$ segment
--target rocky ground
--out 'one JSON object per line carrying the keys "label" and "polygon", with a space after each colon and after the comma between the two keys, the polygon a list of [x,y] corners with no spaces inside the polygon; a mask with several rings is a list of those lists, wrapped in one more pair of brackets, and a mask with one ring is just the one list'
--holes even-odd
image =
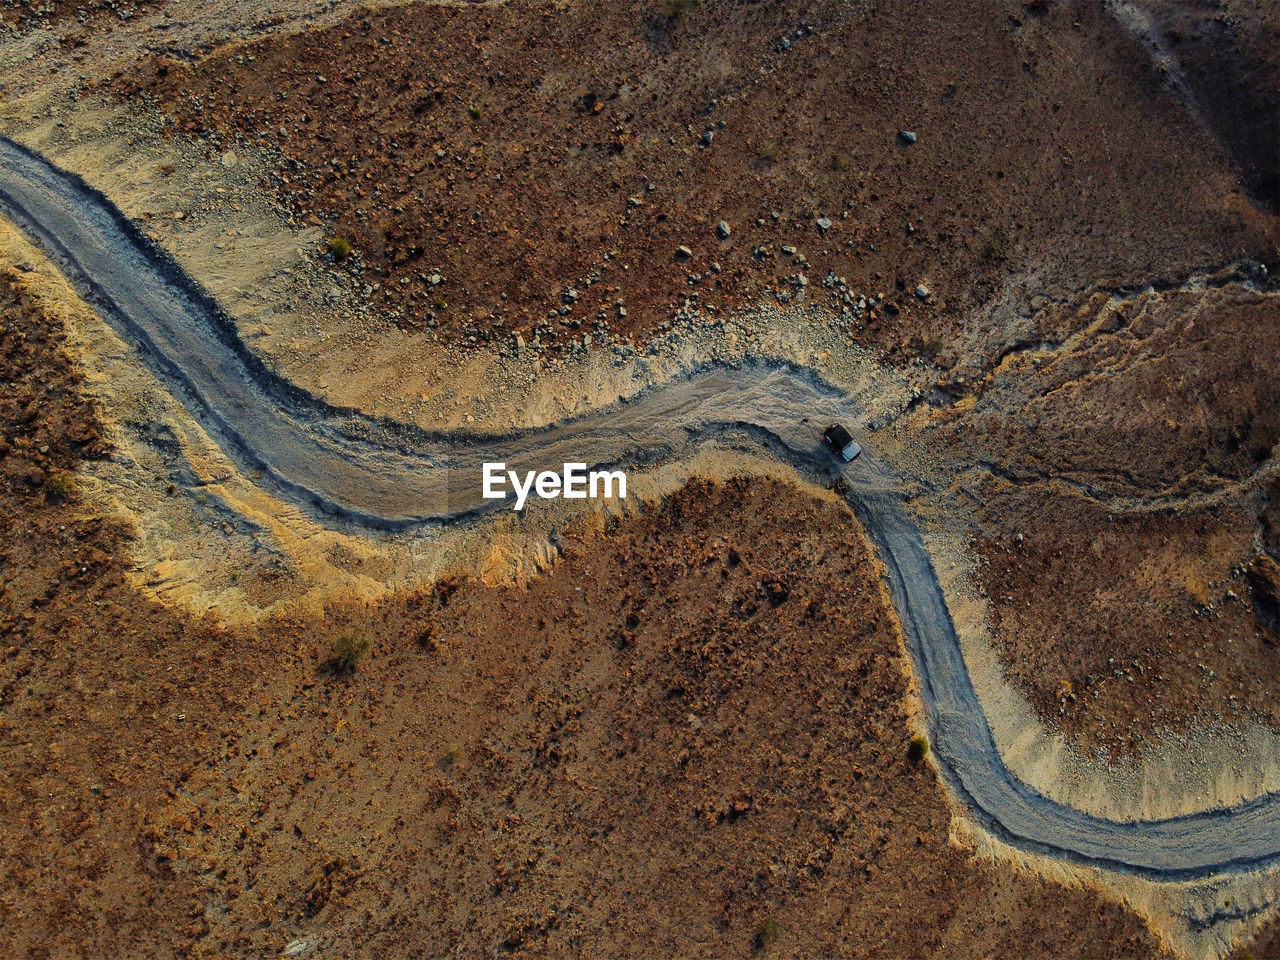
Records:
{"label": "rocky ground", "polygon": [[[948,843],[949,813],[927,761],[911,761],[901,647],[872,562],[848,513],[774,482],[694,483],[676,497],[589,540],[570,536],[562,564],[524,589],[445,581],[427,593],[372,607],[331,609],[321,622],[279,621],[233,632],[141,599],[125,584],[121,529],[85,514],[55,478],[99,447],[93,410],[76,400],[76,380],[47,318],[33,315],[8,283],[2,287],[6,372],[20,400],[0,406],[9,457],[0,506],[7,529],[0,608],[5,644],[0,665],[0,829],[7,854],[0,883],[0,949],[12,956],[276,956],[287,947],[347,955],[578,955],[709,956],[756,951],[781,955],[1146,957],[1160,954],[1138,919],[1092,894],[992,870]],[[371,641],[353,672],[336,668],[330,654],[342,635]],[[33,416],[29,396],[56,399]]]}
{"label": "rocky ground", "polygon": [[[172,117],[173,133],[198,138],[211,158],[238,146],[279,152],[268,188],[286,197],[299,218],[330,227],[340,265],[378,310],[464,346],[520,336],[556,353],[585,332],[653,334],[689,304],[722,311],[760,300],[816,299],[845,314],[851,339],[902,360],[918,356],[981,366],[1000,345],[1008,324],[973,324],[974,310],[1004,299],[1009,310],[1085,288],[1172,279],[1247,257],[1274,260],[1274,229],[1206,132],[1191,119],[1145,51],[1097,7],[1031,3],[942,6],[924,17],[904,8],[828,2],[769,4],[737,2],[549,5],[518,2],[501,5],[413,5],[356,15],[330,28],[227,47],[192,64],[156,56],[120,77],[119,93],[141,95]],[[1233,104],[1253,94],[1246,83],[1232,90]]]}
{"label": "rocky ground", "polygon": [[89,35],[81,31],[75,27],[88,28],[97,31],[109,29],[117,23],[127,23],[140,12],[164,7],[164,0],[4,0],[0,5],[1,22],[6,29],[21,32],[37,29],[67,29],[67,43],[72,46],[83,45]]}
{"label": "rocky ground", "polygon": [[[1044,720],[1089,753],[1139,752],[1188,727],[1280,722],[1280,488],[1277,484],[1276,270],[1276,7],[1249,2],[935,5],[925,17],[904,4],[712,2],[547,5],[419,4],[364,10],[306,31],[186,47],[157,26],[137,39],[143,59],[114,78],[93,73],[93,41],[157,10],[198,21],[188,4],[4,3],[5,37],[45,32],[93,88],[145,113],[206,167],[262,169],[265,194],[334,241],[307,253],[373,323],[404,327],[402,351],[376,370],[411,369],[423,340],[492,357],[500,379],[516,356],[584,356],[608,343],[615,366],[689,347],[689,318],[724,318],[704,356],[730,356],[763,327],[798,323],[816,305],[843,333],[815,353],[856,347],[909,370],[923,393],[892,430],[918,456],[920,486],[967,530],[1002,666]],[[142,599],[127,582],[130,531],[83,508],[71,470],[107,447],[52,319],[36,313],[11,277],[0,283],[0,508],[0,768],[0,952],[17,956],[275,956],[287,948],[356,956],[413,954],[672,955],[1148,957],[1160,951],[1137,917],[1101,898],[973,861],[947,841],[949,814],[927,763],[911,763],[899,641],[856,526],[846,512],[773,481],[701,483],[589,539],[569,537],[562,563],[522,588],[449,581],[421,595],[233,630]],[[343,635],[372,642],[354,672],[333,669],[332,646]],[[1277,952],[1275,925],[1235,955],[1260,960]]]}
{"label": "rocky ground", "polygon": [[1280,346],[1275,301],[1230,283],[1222,288],[1170,291],[1117,300],[1098,295],[1079,306],[1047,311],[1038,318],[1039,335],[1005,358],[993,373],[944,403],[925,433],[950,452],[946,461],[956,472],[951,491],[973,513],[981,589],[991,605],[993,634],[1011,679],[1028,694],[1043,717],[1084,747],[1122,753],[1159,740],[1161,731],[1258,718],[1275,727],[1280,704],[1273,679],[1280,664],[1275,628],[1274,527],[1276,463],[1272,452],[1280,429],[1280,391],[1269,359]]}

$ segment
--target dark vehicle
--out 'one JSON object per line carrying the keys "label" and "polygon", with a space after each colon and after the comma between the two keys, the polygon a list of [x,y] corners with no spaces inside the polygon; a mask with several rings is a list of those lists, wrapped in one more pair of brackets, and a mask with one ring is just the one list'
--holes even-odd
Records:
{"label": "dark vehicle", "polygon": [[846,462],[851,461],[860,454],[861,449],[847,429],[839,424],[834,424],[827,428],[823,435],[825,442]]}

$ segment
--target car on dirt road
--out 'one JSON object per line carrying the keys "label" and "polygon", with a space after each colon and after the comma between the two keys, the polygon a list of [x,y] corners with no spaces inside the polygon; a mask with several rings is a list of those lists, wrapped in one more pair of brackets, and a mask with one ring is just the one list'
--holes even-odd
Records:
{"label": "car on dirt road", "polygon": [[844,426],[839,424],[833,424],[824,431],[823,437],[828,446],[846,462],[852,461],[860,454],[861,448],[854,440],[852,436]]}

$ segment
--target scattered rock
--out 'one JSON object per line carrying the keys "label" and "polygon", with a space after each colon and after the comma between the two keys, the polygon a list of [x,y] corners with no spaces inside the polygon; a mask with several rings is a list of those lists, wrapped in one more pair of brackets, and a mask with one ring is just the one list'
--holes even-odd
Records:
{"label": "scattered rock", "polygon": [[677,246],[676,255],[676,259],[681,260],[687,260],[692,259],[693,253],[691,249],[683,245]]}
{"label": "scattered rock", "polygon": [[723,240],[729,238],[731,234],[731,229],[729,224],[726,221],[722,220],[717,225],[717,234],[719,238]]}
{"label": "scattered rock", "polygon": [[931,292],[928,287],[923,284],[918,284],[915,290],[915,296],[921,299],[926,299],[929,297]]}
{"label": "scattered rock", "polygon": [[825,234],[833,225],[832,220],[826,217],[821,217],[816,220],[816,224],[820,232]]}
{"label": "scattered rock", "polygon": [[900,130],[898,134],[899,140],[906,145],[910,145],[917,142],[917,135],[913,132],[905,130]]}

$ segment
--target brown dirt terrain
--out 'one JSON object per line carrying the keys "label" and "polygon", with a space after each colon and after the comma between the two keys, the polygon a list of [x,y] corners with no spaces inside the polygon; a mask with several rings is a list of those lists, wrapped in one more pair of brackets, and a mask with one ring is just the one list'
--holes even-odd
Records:
{"label": "brown dirt terrain", "polygon": [[[270,188],[302,219],[354,240],[355,255],[332,267],[363,279],[375,306],[461,347],[534,330],[544,343],[592,329],[647,336],[695,296],[703,309],[806,296],[845,311],[852,339],[899,363],[922,355],[947,368],[924,438],[970,516],[997,647],[1012,681],[1079,746],[1116,755],[1143,748],[1165,730],[1257,719],[1280,726],[1280,486],[1270,466],[1280,433],[1279,332],[1274,301],[1217,277],[1209,288],[1135,297],[1112,313],[1090,292],[1172,281],[1250,257],[1276,268],[1277,7],[1247,3],[1147,5],[1196,102],[1189,114],[1144,51],[1097,6],[1037,2],[929,7],[833,2],[543,5],[518,0],[502,5],[418,5],[357,14],[336,26],[212,50],[175,50],[114,81],[117,95],[149,97],[215,161],[231,145],[280,151]],[[909,762],[900,643],[873,564],[848,513],[773,481],[701,483],[588,539],[566,535],[563,562],[523,589],[450,581],[428,594],[235,632],[144,600],[126,582],[127,529],[84,512],[67,471],[107,446],[52,320],[31,312],[14,277],[0,281],[0,850],[0,954],[16,956],[274,956],[309,935],[335,955],[591,956],[1148,957],[1160,951],[1136,917],[1102,898],[973,861],[947,843],[949,815],[929,765]],[[5,3],[4,27],[56,26],[77,51],[76,3]],[[341,634],[370,638],[373,652],[349,675],[325,661]],[[117,29],[125,6],[86,3],[87,30]],[[1274,923],[1236,958],[1278,955]]]}
{"label": "brown dirt terrain", "polygon": [[1257,542],[1257,551],[1250,564],[1247,574],[1254,610],[1259,624],[1276,642],[1280,642],[1280,480],[1272,483],[1265,492],[1264,499],[1265,503],[1260,515]]}
{"label": "brown dirt terrain", "polygon": [[1276,300],[1233,284],[1220,290],[1176,291],[1137,296],[1112,308],[1098,295],[1077,309],[1049,310],[1037,321],[1045,350],[1035,341],[970,391],[978,402],[963,421],[982,462],[1017,484],[1057,477],[1092,495],[1115,498],[1186,494],[1249,478],[1269,459],[1280,434],[1280,387],[1271,361],[1280,347]]}
{"label": "brown dirt terrain", "polygon": [[1269,958],[1280,956],[1280,922],[1273,922],[1262,929],[1249,944],[1241,946],[1229,956],[1229,960],[1269,960]]}
{"label": "brown dirt terrain", "polygon": [[[63,30],[62,41],[73,47],[83,46],[89,35],[81,28],[89,26],[96,30],[108,29],[115,24],[126,23],[141,11],[162,8],[165,0],[4,0],[0,5],[0,28],[21,32],[39,28]],[[67,29],[69,23],[77,24]]]}
{"label": "brown dirt terrain", "polygon": [[1280,694],[1274,681],[1280,658],[1274,637],[1259,630],[1242,569],[1250,562],[1253,519],[1246,508],[1226,506],[1196,511],[1165,511],[1117,517],[1070,494],[1051,495],[988,489],[993,508],[1027,531],[1020,542],[1010,535],[980,543],[984,588],[992,604],[994,629],[1011,680],[1030,695],[1042,714],[1082,745],[1122,754],[1145,742],[1159,743],[1159,730],[1185,730],[1254,716],[1280,728]]}
{"label": "brown dirt terrain", "polygon": [[1169,50],[1175,58],[1205,118],[1235,160],[1253,194],[1274,210],[1280,205],[1280,86],[1275,82],[1280,73],[1280,8],[1265,0],[1241,0],[1162,3],[1144,0],[1142,6],[1149,11]]}
{"label": "brown dirt terrain", "polygon": [[[1252,207],[1219,150],[1168,91],[1146,55],[1095,5],[1020,3],[931,6],[926,16],[906,5],[709,2],[692,4],[420,5],[359,14],[332,28],[229,47],[193,64],[156,59],[119,80],[119,90],[152,96],[180,133],[204,138],[210,156],[238,141],[278,148],[282,156],[272,184],[300,215],[353,239],[358,256],[341,265],[377,287],[373,301],[409,327],[436,326],[451,342],[470,343],[535,329],[547,343],[580,327],[644,335],[669,320],[689,296],[724,310],[752,297],[793,298],[803,273],[809,296],[855,312],[859,295],[885,299],[879,308],[849,315],[852,338],[905,360],[922,352],[983,366],[1008,331],[967,329],[990,342],[957,343],[966,315],[995,298],[1029,296],[1003,289],[1008,274],[1029,274],[1037,297],[1170,278],[1248,257],[1275,262],[1274,218]],[[846,284],[818,289],[828,274]]]}
{"label": "brown dirt terrain", "polygon": [[[589,955],[709,956],[748,953],[771,919],[780,927],[779,950],[796,955],[897,956],[933,954],[969,921],[964,909],[986,895],[1007,903],[1020,945],[1061,956],[1153,952],[1141,933],[1069,894],[1066,909],[1095,930],[1069,934],[1046,914],[1048,889],[1004,890],[945,845],[949,814],[933,793],[931,772],[908,761],[902,666],[866,552],[824,546],[849,519],[833,507],[818,507],[774,484],[693,485],[653,513],[616,527],[601,540],[571,545],[561,567],[528,590],[493,591],[465,585],[372,626],[379,655],[350,682],[271,683],[271,702],[242,721],[243,733],[216,763],[194,773],[172,807],[195,831],[177,839],[177,859],[207,870],[209,916],[233,915],[210,926],[236,952],[279,948],[287,930],[318,933],[383,957],[460,949],[464,954]],[[760,519],[781,510],[790,534],[778,540]],[[358,919],[372,903],[384,904],[393,924]],[[930,924],[912,923],[920,895],[930,902]]]}
{"label": "brown dirt terrain", "polygon": [[[0,693],[0,951],[10,956],[276,956],[291,938],[315,934],[344,956],[394,956],[456,950],[460,955],[709,956],[762,950],[789,955],[1001,957],[1155,957],[1159,952],[1137,918],[1093,896],[974,864],[946,842],[949,815],[928,765],[907,760],[904,672],[896,630],[849,514],[775,482],[700,484],[586,542],[569,536],[563,563],[524,589],[446,582],[430,594],[375,608],[332,610],[324,622],[279,622],[237,634],[142,600],[124,583],[120,529],[54,499],[20,473],[0,490],[0,512],[9,531],[2,563]],[[67,469],[97,435],[51,324],[22,306],[4,286],[5,380],[60,401],[32,418],[20,403],[0,406],[8,459],[40,442],[47,467]],[[353,630],[373,640],[373,652],[353,674],[336,674],[323,663],[334,637]]]}
{"label": "brown dirt terrain", "polygon": [[184,767],[198,756],[199,730],[175,721],[174,703],[200,704],[208,714],[225,709],[224,693],[193,686],[211,667],[231,684],[249,677],[223,658],[209,630],[142,601],[126,583],[119,554],[125,532],[109,521],[79,515],[73,488],[62,480],[80,457],[103,447],[92,408],[78,397],[79,376],[59,346],[62,336],[53,320],[32,310],[8,277],[0,287],[4,392],[0,398],[4,483],[0,490],[0,519],[6,532],[0,551],[0,844],[0,953],[17,957],[165,955],[188,912],[191,886],[156,859],[145,825]]}
{"label": "brown dirt terrain", "polygon": [[[1280,433],[1280,391],[1271,359],[1280,348],[1275,301],[1233,285],[1225,289],[1143,296],[1107,311],[1098,297],[1077,311],[1048,312],[1040,321],[1046,341],[1063,344],[1012,355],[937,423],[937,436],[949,444],[979,505],[981,586],[991,601],[996,640],[1012,679],[1029,694],[1042,715],[1083,745],[1124,752],[1163,728],[1180,729],[1248,714],[1275,725],[1280,721],[1280,695],[1274,683],[1280,655],[1258,586],[1271,568],[1256,558],[1255,532],[1268,530],[1267,484],[1253,481],[1270,460]],[[1086,332],[1075,337],[1064,336],[1063,326]]]}

